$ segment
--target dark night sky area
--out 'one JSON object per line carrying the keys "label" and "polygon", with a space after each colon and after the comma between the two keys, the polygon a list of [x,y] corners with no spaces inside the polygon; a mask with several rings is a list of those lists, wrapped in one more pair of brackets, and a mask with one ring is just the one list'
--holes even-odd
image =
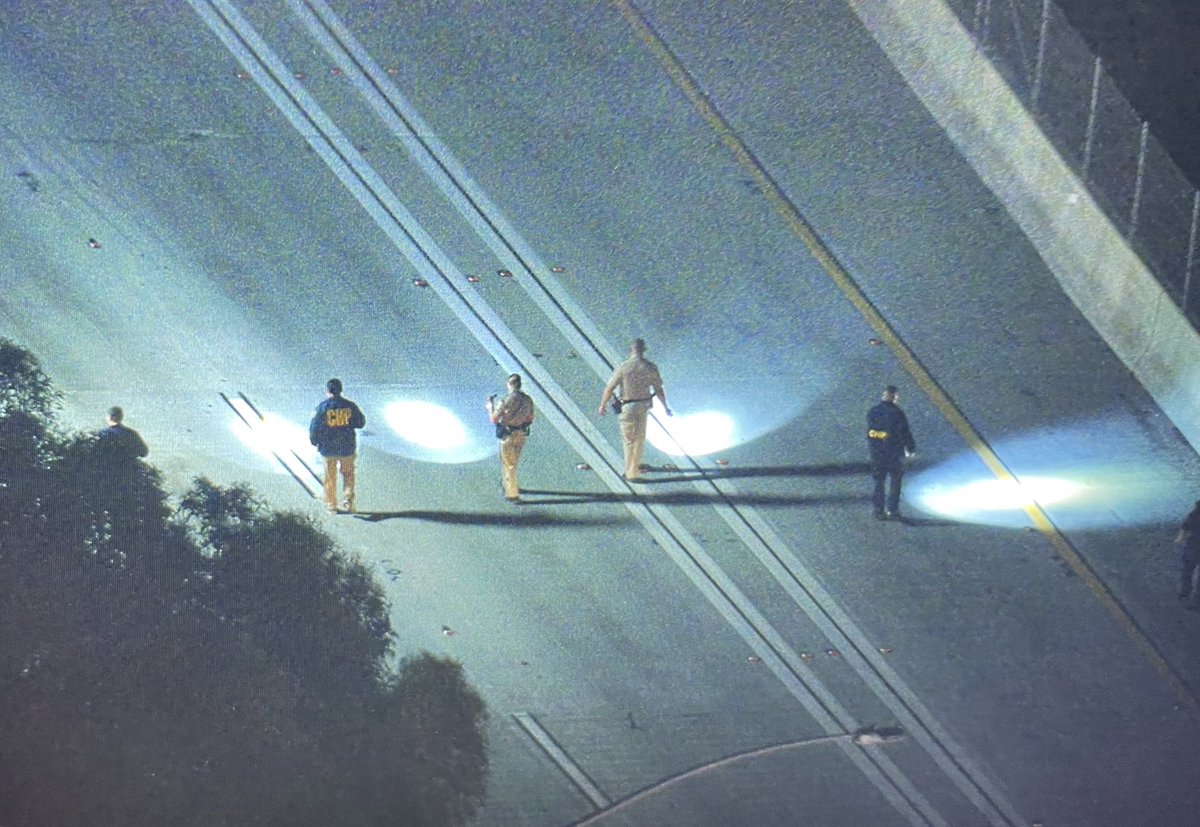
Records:
{"label": "dark night sky area", "polygon": [[1200,73],[1200,0],[1056,0],[1061,9],[1101,57],[1111,76],[1139,113],[1150,122],[1152,132],[1194,184],[1200,186]]}

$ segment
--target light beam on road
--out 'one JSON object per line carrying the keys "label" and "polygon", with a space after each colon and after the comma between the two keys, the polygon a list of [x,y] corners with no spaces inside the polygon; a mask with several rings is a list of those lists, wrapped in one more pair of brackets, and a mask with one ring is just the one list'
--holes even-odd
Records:
{"label": "light beam on road", "polygon": [[313,482],[315,478],[309,463],[317,464],[318,458],[317,452],[309,442],[307,428],[269,412],[260,412],[242,396],[224,398],[237,415],[230,423],[231,430],[246,447],[289,473],[313,495]]}
{"label": "light beam on road", "polygon": [[704,411],[667,418],[660,407],[655,406],[655,419],[650,420],[647,427],[647,440],[656,448],[666,454],[673,456],[689,455],[695,457],[703,456],[728,449],[734,444],[735,423],[729,416],[716,411]]}
{"label": "light beam on road", "polygon": [[921,494],[921,501],[925,507],[936,513],[954,517],[970,522],[983,515],[999,512],[1018,512],[1035,503],[1044,508],[1066,502],[1080,494],[1085,489],[1082,484],[1066,479],[1043,477],[1032,477],[1022,480],[980,479],[961,485],[945,486],[931,485]]}
{"label": "light beam on road", "polygon": [[[231,428],[242,443],[248,448],[265,458],[273,460],[276,456],[287,455],[294,452],[303,457],[315,459],[316,452],[309,443],[307,429],[268,412],[264,412],[261,419],[249,419],[254,414],[247,414],[247,420],[254,422],[253,427],[241,418],[236,418],[231,421]],[[231,405],[238,405],[241,400],[232,400]]]}
{"label": "light beam on road", "polygon": [[1015,480],[997,479],[974,454],[961,454],[929,468],[912,471],[905,479],[904,500],[916,509],[958,521],[1004,527],[1026,527],[1031,524],[1025,509],[1035,502],[1061,529],[1101,528],[1119,525],[1144,525],[1177,521],[1191,503],[1188,469],[1168,460],[1152,431],[1141,428],[1127,416],[1102,417],[1043,429],[993,443],[996,454],[1014,474]]}
{"label": "light beam on road", "polygon": [[389,427],[401,438],[420,447],[440,452],[451,451],[462,447],[468,440],[467,431],[457,416],[442,406],[423,401],[407,400],[394,402],[388,405],[385,411],[385,418]]}
{"label": "light beam on road", "polygon": [[367,437],[375,446],[385,451],[397,453],[416,460],[440,463],[462,463],[478,461],[492,452],[494,440],[488,441],[494,431],[480,405],[474,428],[469,428],[455,412],[446,406],[425,400],[404,399],[390,401],[384,405],[383,417],[389,429],[386,439],[378,435]]}

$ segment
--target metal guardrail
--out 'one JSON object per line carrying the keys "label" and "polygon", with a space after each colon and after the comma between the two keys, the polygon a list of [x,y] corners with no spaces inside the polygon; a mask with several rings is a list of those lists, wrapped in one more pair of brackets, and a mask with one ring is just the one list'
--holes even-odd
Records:
{"label": "metal guardrail", "polygon": [[1200,301],[1198,231],[1200,224],[1200,193],[1173,161],[1105,71],[1101,61],[1052,0],[945,0],[974,38],[977,45],[1009,83],[1063,157],[1087,185],[1095,199],[1196,328],[1200,329]]}

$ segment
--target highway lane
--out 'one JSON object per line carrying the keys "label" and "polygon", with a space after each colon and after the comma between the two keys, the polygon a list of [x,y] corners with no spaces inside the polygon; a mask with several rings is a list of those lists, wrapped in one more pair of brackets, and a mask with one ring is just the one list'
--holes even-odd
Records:
{"label": "highway lane", "polygon": [[[1062,378],[1070,379],[1074,383],[1079,383],[1079,377],[1086,377],[1088,374],[1086,370],[1079,370],[1077,365],[1070,365],[1058,359],[1054,359],[1047,366],[1047,370],[1042,371],[1042,375],[1048,375],[1052,377],[1051,381],[1058,381]],[[1036,323],[1044,320],[1027,319],[1028,324],[1027,329],[1021,333],[1028,333],[1031,327],[1033,335],[1028,338],[1036,341],[1047,338],[1054,340],[1062,336],[1057,329],[1058,325],[1047,322],[1044,328],[1039,330]],[[1044,273],[1038,274],[1030,274],[1026,269],[1023,273],[1023,268],[1028,268],[1028,253],[1022,251],[1023,245],[1018,245],[1017,256],[1025,256],[1025,260],[1017,260],[1013,268],[1013,272],[1030,282],[1030,275],[1039,275],[1044,278]],[[1039,417],[1045,417],[1047,412],[1044,408],[1040,410],[1025,403],[1019,406],[1013,406],[1014,410],[1018,424],[1024,424],[1017,417],[1026,417],[1034,414]],[[1105,387],[1103,383],[1088,382],[1087,390],[1094,393],[1109,394],[1113,391],[1111,387]],[[1059,398],[1063,404],[1075,406],[1079,405],[1079,394],[1069,393],[1063,393]],[[974,184],[976,192],[968,194],[964,199],[969,202],[978,202],[982,199],[986,202],[986,194],[978,193],[978,185]],[[982,262],[987,255],[986,266],[993,266],[995,249],[984,249],[980,258]],[[962,353],[960,349],[946,347],[945,352],[953,352],[957,360],[974,368],[969,359],[961,359]],[[1151,444],[1141,446],[1152,451],[1156,448],[1154,443],[1162,440],[1163,433],[1150,433]],[[1077,448],[1081,438],[1077,435],[1072,439],[1069,433],[1064,441],[1070,444],[1072,448]],[[1065,324],[1068,329],[1078,324],[1078,319],[1069,315]],[[990,230],[994,219],[985,216],[982,222],[986,230]],[[1019,292],[1014,298],[1022,312],[1026,310]],[[1020,341],[1020,336],[1016,333],[1002,331],[1008,333],[1009,340]],[[923,133],[917,136],[922,141],[929,139],[927,125]],[[746,42],[754,43],[757,48],[764,41],[746,38]],[[1144,500],[1136,505],[1143,510],[1143,518],[1147,504]],[[1011,238],[995,243],[994,247],[999,247],[1001,243],[1011,243]],[[1021,395],[1027,398],[1034,395],[1021,389]],[[965,186],[958,184],[964,189],[969,189],[972,185],[968,178]],[[932,193],[933,198],[944,197],[942,193]],[[937,321],[940,326],[944,326],[944,320],[938,317]],[[934,151],[940,149],[944,152],[945,148],[934,145]],[[961,228],[954,228],[951,232],[961,233]],[[804,53],[803,49],[794,49],[794,53]],[[982,271],[983,265],[977,265]],[[1092,343],[1085,343],[1083,345],[1094,344],[1094,340]],[[1104,356],[1097,357],[1102,361]],[[1109,438],[1109,434],[1105,434],[1105,438]],[[914,128],[921,127],[918,123]],[[911,252],[911,247],[905,252]],[[1035,377],[1038,372],[1032,372]],[[945,212],[945,208],[939,212]],[[1051,312],[1055,312],[1051,306]],[[988,321],[985,315],[984,321]],[[1005,318],[1006,324],[1009,319]],[[906,169],[904,173],[910,171]],[[936,235],[927,237],[937,237]],[[961,238],[957,239],[961,242]],[[913,283],[917,283],[914,279]]]}
{"label": "highway lane", "polygon": [[[205,295],[194,293],[189,289],[193,285],[172,285],[162,284],[161,292],[171,294],[178,303],[174,308],[173,318],[166,320],[161,318],[156,321],[167,326],[170,331],[189,343],[199,346],[184,356],[172,354],[179,363],[179,373],[174,384],[161,380],[153,386],[144,388],[139,396],[135,389],[138,384],[137,377],[144,374],[148,364],[154,362],[153,345],[155,331],[147,332],[127,323],[123,328],[105,331],[108,335],[95,337],[81,335],[73,341],[60,341],[71,337],[62,335],[62,329],[57,339],[60,347],[71,351],[70,357],[64,358],[52,349],[48,362],[52,367],[60,364],[74,366],[90,380],[72,385],[75,412],[88,408],[95,410],[106,392],[110,394],[116,389],[111,387],[105,388],[106,376],[110,370],[121,376],[125,396],[133,398],[135,411],[139,406],[144,411],[153,411],[161,418],[152,422],[148,420],[143,429],[156,445],[156,457],[159,450],[167,454],[168,463],[177,458],[180,453],[184,453],[193,468],[198,465],[219,478],[236,477],[245,471],[241,466],[240,457],[246,453],[230,440],[227,433],[222,441],[219,431],[223,430],[224,421],[220,421],[221,412],[218,405],[216,412],[212,403],[204,403],[207,396],[210,400],[215,389],[220,388],[234,382],[254,386],[245,388],[256,401],[263,405],[264,399],[269,402],[276,402],[299,390],[294,386],[278,387],[278,376],[287,376],[286,372],[277,373],[268,366],[264,366],[261,372],[228,371],[235,379],[224,376],[217,368],[234,367],[227,364],[219,364],[225,360],[205,346],[212,344],[214,338],[219,339],[220,353],[225,353],[227,349],[237,350],[236,344],[246,344],[245,341],[233,343],[229,341],[230,328],[224,325],[214,325],[209,331],[215,330],[220,332],[215,336],[210,332],[206,333],[203,315],[204,305],[198,300]],[[200,256],[209,255],[225,266],[213,268],[229,274],[227,280],[215,279],[219,285],[231,294],[235,302],[249,304],[253,311],[250,315],[256,323],[256,328],[264,328],[273,323],[269,310],[260,309],[247,299],[243,291],[243,285],[246,280],[243,262],[237,262],[239,266],[229,268],[229,261],[220,261],[220,258],[237,249],[237,245],[225,243],[222,235],[216,231],[225,227],[249,227],[255,232],[262,232],[262,219],[257,213],[260,205],[251,203],[249,207],[239,207],[228,211],[214,210],[200,217],[194,222],[179,221],[171,226],[178,226],[186,234],[191,245],[191,251]],[[68,295],[78,288],[71,277],[85,276],[106,285],[112,296],[112,302],[119,306],[128,304],[128,298],[120,295],[139,274],[121,271],[120,263],[128,264],[128,259],[144,258],[148,253],[142,248],[155,246],[133,236],[133,232],[126,230],[118,236],[122,241],[126,241],[133,250],[132,254],[128,251],[124,262],[107,259],[110,268],[98,266],[92,261],[90,267],[80,267],[74,272],[65,271],[52,276],[62,280],[62,284],[57,285],[61,292]],[[125,160],[121,156],[129,150],[130,146],[139,146],[136,141],[103,142],[89,137],[84,140],[67,141],[68,144],[74,143],[81,144],[87,148],[100,147],[104,149],[110,148],[116,158],[111,170],[101,170],[112,172],[112,176],[101,185],[85,194],[92,199],[95,212],[103,214],[110,226],[122,217],[114,201],[111,192],[128,192],[122,188],[128,185],[128,180],[123,180],[118,173],[125,171],[119,162]],[[569,687],[578,686],[589,687],[589,691],[595,694],[589,700],[580,704],[592,714],[604,718],[599,711],[614,703],[613,699],[621,698],[622,693],[606,686],[605,682],[590,673],[596,670],[594,665],[587,670],[587,677],[576,680],[569,680],[570,669],[569,664],[565,665],[551,661],[550,672]],[[209,169],[203,166],[196,170],[184,169],[182,175],[172,176],[172,168],[157,168],[153,170],[156,174],[145,178],[147,188],[153,192],[158,191],[165,200],[173,200],[166,196],[170,193],[191,193],[190,183],[205,183],[191,179],[204,179]],[[454,481],[440,486],[438,476],[425,470],[422,482],[423,494],[437,500],[454,502],[450,495],[455,494],[461,495],[471,489],[463,486],[459,475],[454,475]],[[444,594],[439,593],[436,589],[429,589],[429,599],[434,600],[438,610],[422,613],[422,618],[427,621],[431,616],[452,615],[445,619],[455,624],[454,628],[462,629],[464,638],[470,629],[454,619],[453,602]],[[728,740],[732,735],[734,741],[728,746],[724,745],[723,739],[713,739],[722,746],[711,757],[718,757],[732,751],[733,746],[752,746],[760,744],[766,739],[765,733],[748,741],[743,741],[753,730],[740,725],[735,732],[723,737]],[[593,620],[576,606],[572,606],[571,614],[582,619],[568,626],[572,640],[578,646],[580,636],[578,629],[606,628],[613,624],[603,622],[603,618]],[[652,684],[654,692],[649,697],[654,698],[664,697],[672,699],[671,708],[678,703],[675,699],[683,693],[673,691],[672,681],[668,680],[666,674],[669,669],[657,668],[655,672],[655,679]],[[707,642],[708,647],[720,648],[719,640],[721,635],[718,630],[707,630],[703,621],[686,622],[687,635],[698,635]],[[721,702],[708,703],[702,699],[703,692],[693,688],[688,690],[688,694],[701,709],[728,709],[730,704]],[[535,616],[525,621],[534,625],[534,630],[525,630],[528,634],[513,634],[520,640],[536,641],[539,637],[537,631],[545,618]],[[86,157],[91,153],[80,153],[70,158],[66,163],[70,167],[70,160],[75,162],[75,171],[94,170],[94,167],[87,167],[87,162],[96,160],[94,156]],[[302,328],[290,332],[291,342],[301,348],[307,343],[303,327],[308,324],[308,319],[296,319]],[[460,576],[466,580],[463,570],[456,569],[452,561],[439,561],[440,571],[452,574],[449,582],[456,582]],[[641,549],[645,547],[644,541],[635,542],[625,541],[622,536],[610,533],[608,541],[616,544],[617,548],[624,547]],[[423,548],[437,548],[447,543],[444,534],[437,539],[424,543],[419,531],[411,533],[418,535],[413,539]],[[657,572],[654,576],[647,578],[646,582],[654,584],[656,589],[671,582],[670,569],[667,573]],[[279,221],[279,229],[290,238],[295,238],[295,231],[289,232],[286,228],[294,217],[285,207],[284,214]],[[514,601],[519,605],[525,606],[536,603],[537,596],[541,595],[541,589],[545,587],[545,577],[539,577],[533,598]],[[98,340],[111,343],[118,352],[114,359],[103,350],[97,351],[93,343]],[[654,637],[641,628],[645,621],[640,620],[635,625],[640,628],[617,638]],[[643,771],[620,776],[620,780],[627,783],[626,778],[656,777],[663,773]],[[234,458],[234,469],[222,467],[211,460],[222,455]],[[111,240],[110,236],[102,234],[105,243],[95,251],[120,249],[120,244]],[[648,647],[654,652],[672,652],[680,650],[678,646],[667,644],[658,644]],[[53,133],[58,138],[65,135],[73,138],[81,133],[88,137],[89,132],[76,128]],[[694,744],[685,744],[682,751],[690,760],[703,753],[697,751]],[[410,493],[403,505],[419,507],[423,505],[420,495],[414,497]],[[546,699],[532,706],[540,711],[554,709],[554,704]],[[28,322],[28,318],[18,317],[15,322],[27,336],[32,332],[25,326]],[[467,558],[470,566],[463,567],[472,574],[478,566],[478,561],[473,555]],[[195,449],[210,444],[214,446],[211,457],[207,457],[202,453],[198,453]],[[686,615],[686,608],[677,608],[669,614],[674,621]],[[775,735],[789,729],[776,723],[765,730]],[[624,721],[620,712],[629,712],[626,708],[606,716],[610,720],[616,722]],[[537,544],[523,541],[520,548],[527,552],[537,551]],[[758,703],[762,703],[763,691],[757,689],[748,693],[752,697],[756,698]],[[485,476],[491,484],[485,487],[491,489],[494,485],[494,471],[489,471]],[[71,157],[73,147],[68,145],[65,149],[60,146],[55,149]],[[633,601],[634,606],[653,605],[654,600]],[[51,183],[56,183],[49,174],[43,171],[43,175],[48,189]],[[188,205],[174,205],[181,214],[187,214],[189,210]],[[476,536],[474,540],[487,547],[487,536]],[[41,344],[54,344],[45,337],[38,338],[35,334],[33,338]],[[553,646],[540,647],[534,644],[533,651],[555,650]],[[530,701],[537,699],[530,698],[528,693],[523,693],[524,706],[530,706]],[[766,702],[766,710],[773,710],[779,707],[778,703]],[[671,767],[678,766],[683,759],[677,755],[676,760],[665,766]],[[412,364],[417,362],[422,349],[418,347],[416,358],[411,358],[407,363]],[[471,500],[490,501],[490,496],[474,496]],[[314,280],[317,285],[321,285],[323,273],[318,272]],[[644,715],[647,704],[643,702],[638,708],[639,715]],[[154,157],[157,153],[152,150],[150,154],[152,167],[159,159]],[[745,668],[744,654],[739,654],[737,662],[742,664],[741,668]],[[319,347],[313,345],[308,355],[316,355],[319,351]],[[382,496],[376,494],[374,507],[379,508]],[[435,311],[425,307],[420,312],[429,315],[434,315]],[[319,303],[325,303],[329,301],[326,297],[318,296],[315,300]],[[184,469],[189,463],[180,461],[180,474],[185,473]],[[142,350],[151,351],[150,356],[139,359]],[[453,341],[441,343],[443,351],[452,345]],[[672,636],[679,633],[670,625],[666,626]],[[192,437],[181,439],[181,434],[192,431]],[[260,253],[263,247],[259,244],[253,247],[255,253]],[[562,547],[566,544],[561,538],[553,547]],[[551,635],[556,634],[559,627],[551,624]],[[172,428],[179,429],[173,439],[169,436]],[[35,266],[34,262],[23,262],[32,271]],[[210,372],[206,375],[196,368],[207,367]],[[278,492],[278,486],[268,486],[267,491]],[[104,308],[96,308],[95,316],[100,317]],[[70,330],[70,322],[60,325],[64,330]],[[265,355],[269,352],[265,349],[253,355],[258,356]],[[496,704],[496,692],[490,692],[489,696]],[[96,360],[90,365],[79,365],[87,362],[89,357]],[[772,684],[767,696],[778,691]],[[477,595],[479,590],[467,589],[468,594]],[[215,223],[219,220],[222,227],[208,225],[209,221]],[[452,512],[448,517],[452,519],[463,515]],[[502,710],[506,708],[517,708],[510,704],[499,706]],[[251,158],[247,165],[251,168],[255,167],[255,162]],[[382,507],[385,511],[391,504],[385,500]],[[594,651],[603,651],[609,647],[595,647]],[[35,228],[44,230],[53,228],[43,226],[39,227],[35,224]],[[614,783],[611,788],[618,791],[622,788]],[[504,767],[503,761],[497,760],[498,767]],[[678,593],[687,594],[685,589],[677,589]],[[729,690],[721,687],[720,691],[722,695]],[[720,726],[710,726],[711,729],[721,730]],[[673,659],[667,659],[667,665],[673,664]],[[471,550],[477,549],[476,544],[472,542]],[[344,341],[344,337],[336,341],[339,345]],[[204,388],[206,383],[217,387]],[[435,512],[433,524],[438,525]],[[409,568],[406,561],[401,570]],[[238,272],[228,273],[228,269],[235,269]],[[269,283],[266,278],[262,278],[261,283]],[[380,562],[390,559],[380,556]],[[304,391],[306,397],[309,392],[307,386]],[[685,681],[684,686],[690,685],[691,681]],[[221,165],[217,164],[213,167],[219,170]],[[554,526],[554,520],[550,519],[549,524]],[[57,151],[54,160],[59,160]],[[569,597],[570,592],[562,592]],[[856,800],[865,796],[855,796]],[[761,671],[752,668],[751,672]],[[502,517],[499,524],[504,525]],[[557,454],[561,456],[561,447]],[[416,575],[420,576],[420,567]],[[317,345],[324,344],[318,340]],[[270,410],[271,406],[263,406]],[[151,328],[159,327],[152,324]],[[434,644],[438,643],[435,636]],[[511,628],[511,622],[506,628]],[[580,690],[572,689],[574,693]],[[251,361],[253,356],[246,360]],[[218,364],[205,364],[210,362]],[[771,715],[777,713],[767,712]]]}
{"label": "highway lane", "polygon": [[[681,411],[717,398],[764,414],[729,457],[732,468],[800,468],[798,473],[736,480],[860,626],[887,640],[906,682],[1030,812],[1089,824],[1117,805],[1092,798],[1110,760],[1154,767],[1141,788],[1172,795],[1170,738],[1186,727],[1168,713],[1171,695],[1083,588],[1063,578],[1040,539],[1008,530],[944,526],[896,535],[896,526],[863,525],[860,477],[804,473],[804,465],[858,463],[860,413],[897,366],[772,212],[612,9],[590,7],[534,17],[520,7],[411,18],[360,19],[369,6],[340,10],[379,59],[398,53],[395,78],[547,261],[567,263],[555,277],[607,334],[609,350],[645,330]],[[614,797],[706,759],[818,731],[770,678],[745,676],[746,652],[626,514],[605,501],[555,509],[542,523],[507,525],[496,507],[492,461],[461,467],[411,462],[379,430],[368,468],[397,492],[368,506],[384,512],[425,508],[434,520],[389,519],[335,528],[382,564],[398,535],[449,553],[399,565],[412,589],[397,592],[397,616],[434,631],[427,645],[459,654],[484,684],[494,710],[534,712]],[[391,395],[442,386],[469,417],[471,389],[497,385],[501,372],[428,291],[410,287],[414,275],[258,94],[234,76],[232,63],[182,15],[167,27],[209,82],[167,83],[176,51],[142,43],[141,80],[101,93],[113,57],[101,39],[62,85],[101,105],[70,126],[42,134],[47,156],[75,156],[76,169],[108,177],[90,193],[111,217],[117,192],[154,215],[139,223],[180,237],[207,277],[153,293],[188,293],[170,329],[183,335],[206,290],[245,308],[249,328],[269,339],[235,375],[249,395],[301,421],[324,374],[348,370],[378,411]],[[911,107],[903,155],[925,147],[929,157],[887,179],[902,132],[829,142],[826,124],[806,141],[885,196],[868,202],[841,192],[805,193],[824,176],[811,160],[784,182],[839,242],[839,250],[946,385],[991,435],[1026,432],[1096,400],[1096,410],[1122,393],[1144,406],[1124,372],[1110,365],[1003,219],[983,209],[963,228],[932,209],[886,238],[864,217],[892,216],[894,201],[921,206],[904,173],[954,163]],[[594,403],[598,380],[515,284],[494,277],[495,262],[416,170],[389,154],[376,167],[464,270],[490,274],[480,289],[585,413]],[[33,332],[98,403],[112,374],[150,374],[144,405],[172,421],[195,428],[231,477],[245,472],[240,446],[215,426],[212,398],[230,377],[189,370],[208,350],[161,360],[152,351],[115,371],[87,343]],[[767,814],[758,823],[788,823],[811,806],[833,823],[900,818],[845,760],[795,753],[807,783],[792,791],[797,765],[764,769],[749,784]],[[689,529],[796,646],[821,652],[822,637],[693,488],[665,485]],[[272,31],[278,10],[266,4],[247,9],[369,157],[395,141],[337,80],[298,27]],[[500,725],[495,814],[523,823],[561,823],[583,806],[552,770],[533,782],[502,770],[529,766],[528,744]],[[543,490],[608,494],[574,469],[569,446],[539,427],[526,472]],[[919,750],[905,743],[902,764],[951,824],[982,818]],[[902,96],[882,65],[873,74],[848,71],[872,53],[849,19],[828,8],[812,38],[848,37],[846,77],[877,76],[889,106]],[[1035,347],[1008,347],[1000,371],[994,349],[957,346],[964,334],[1012,326],[1011,343],[1054,326],[1071,332],[1051,358]],[[950,459],[965,448],[935,410],[914,393],[906,399],[927,457]],[[821,661],[820,676],[865,721],[889,714],[850,670]],[[1018,251],[1009,274],[1027,289],[982,297],[952,276],[995,265],[997,250]],[[812,88],[815,72],[757,78],[745,87],[772,90],[721,102],[771,108]],[[769,39],[745,33],[718,52],[730,77],[789,64],[759,54]],[[729,817],[704,795],[738,801],[736,779],[716,773],[669,803]],[[1194,461],[1152,422],[1142,449],[1166,454],[1184,480]],[[988,201],[962,168],[940,173],[964,204]],[[552,654],[542,683],[524,678],[518,644]],[[1051,376],[1047,404],[1032,409],[1014,378]],[[960,318],[930,317],[924,283],[962,309]],[[113,116],[167,142],[111,141]],[[911,267],[905,278],[868,284],[885,254]],[[795,146],[782,134],[749,137],[763,158]],[[356,323],[349,341],[342,326],[312,310],[331,304]],[[158,340],[125,319],[120,343]],[[787,55],[836,55],[839,49],[786,44]],[[1066,394],[1059,379],[1100,373],[1105,381],[1076,382]],[[283,498],[299,495],[286,480],[264,483]],[[962,238],[993,239],[991,249],[962,250]],[[479,549],[507,549],[481,570]],[[185,90],[192,97],[175,109],[159,103]],[[159,363],[187,365],[169,381]],[[468,642],[488,627],[510,634]],[[613,595],[613,572],[633,572]],[[36,62],[45,80],[64,68]],[[459,633],[441,636],[439,615]],[[211,340],[199,324],[188,341]],[[659,25],[686,18],[660,11]],[[927,264],[956,262],[931,275]],[[681,721],[705,720],[697,733]]]}
{"label": "highway lane", "polygon": [[[376,180],[354,148],[294,83],[284,78],[295,76],[233,9],[222,4],[197,5],[198,11],[300,132],[311,127],[320,133],[320,139],[309,142],[420,271],[431,274],[430,284],[483,344],[501,359],[530,370],[534,381],[556,404],[550,417],[554,425],[599,472],[608,486],[618,492],[628,487],[614,475],[615,462],[594,449],[602,440],[577,407],[562,404],[566,395],[542,369],[533,366],[533,356],[480,298],[461,288],[463,276],[416,224],[392,192]],[[833,736],[857,730],[855,719],[822,687],[813,690],[814,680],[773,627],[710,560],[697,541],[668,510],[650,505],[630,508],[655,539],[789,689]],[[942,820],[898,768],[881,756],[867,756],[852,748],[847,753],[907,817]],[[593,804],[602,805],[604,800],[593,794]],[[968,779],[968,796],[973,792]]]}

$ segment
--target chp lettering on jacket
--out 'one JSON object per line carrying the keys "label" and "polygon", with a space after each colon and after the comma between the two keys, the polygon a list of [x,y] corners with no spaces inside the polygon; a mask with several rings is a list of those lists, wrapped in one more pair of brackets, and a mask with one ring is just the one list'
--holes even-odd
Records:
{"label": "chp lettering on jacket", "polygon": [[327,427],[334,428],[350,427],[353,410],[348,407],[340,407],[338,408],[330,408],[325,411],[325,423]]}

